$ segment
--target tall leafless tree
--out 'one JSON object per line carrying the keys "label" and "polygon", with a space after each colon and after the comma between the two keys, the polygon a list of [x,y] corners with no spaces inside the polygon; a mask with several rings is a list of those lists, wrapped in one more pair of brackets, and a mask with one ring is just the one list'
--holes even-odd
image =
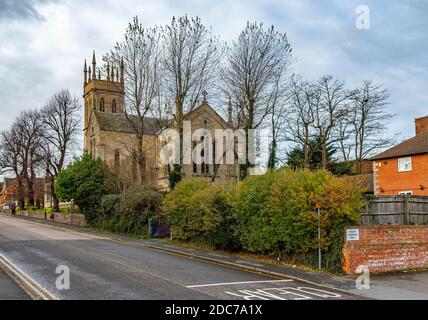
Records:
{"label": "tall leafless tree", "polygon": [[[211,30],[206,28],[198,17],[193,17],[181,16],[183,17],[173,18],[170,24],[163,28],[163,59],[162,63],[165,80],[164,86],[175,108],[173,116],[176,127],[180,134],[180,163],[182,163],[183,155],[183,122],[185,114],[194,109],[197,104],[201,99],[203,91],[209,89],[208,87],[214,82],[219,63],[223,53],[223,46],[218,39],[212,34]],[[170,182],[181,180],[181,165],[175,165],[173,172],[170,172]]]}
{"label": "tall leafless tree", "polygon": [[161,42],[162,38],[161,29],[157,28],[146,28],[139,22],[138,17],[135,17],[128,27],[125,33],[124,40],[116,44],[115,48],[107,55],[103,59],[109,63],[116,64],[122,63],[122,58],[124,65],[125,95],[126,102],[125,105],[125,116],[136,134],[137,140],[136,146],[130,146],[127,140],[122,142],[128,150],[128,152],[135,160],[139,167],[140,183],[143,183],[147,179],[146,172],[146,156],[144,152],[143,147],[146,123],[147,118],[154,115],[157,116],[159,112],[157,109],[163,106],[163,97],[160,86],[161,84]]}
{"label": "tall leafless tree", "polygon": [[232,44],[227,56],[227,61],[222,71],[222,77],[224,84],[224,90],[226,94],[231,96],[234,101],[235,105],[239,106],[238,116],[239,120],[239,125],[246,131],[247,145],[247,163],[241,167],[241,178],[248,174],[248,169],[253,165],[249,163],[248,155],[248,150],[255,141],[249,141],[249,137],[248,133],[250,129],[257,129],[271,113],[273,107],[277,101],[275,98],[277,90],[282,86],[278,86],[278,79],[283,80],[283,75],[286,71],[291,58],[291,46],[285,33],[277,32],[273,26],[265,29],[263,24],[248,22],[246,27],[241,33],[237,41]]}
{"label": "tall leafless tree", "polygon": [[319,142],[322,155],[322,168],[327,170],[328,160],[328,148],[338,142],[341,138],[337,135],[337,131],[335,130],[342,121],[346,121],[346,117],[348,110],[348,104],[350,96],[350,92],[345,87],[345,83],[330,75],[322,76],[317,83],[319,102],[315,104],[314,113],[314,127],[317,138]]}
{"label": "tall leafless tree", "polygon": [[46,173],[51,179],[51,193],[53,201],[53,207],[55,211],[59,211],[59,201],[55,194],[54,181],[58,174],[65,166],[70,159],[77,134],[79,133],[80,125],[80,120],[78,116],[81,107],[77,98],[71,96],[69,90],[61,90],[52,97],[47,104],[41,111],[41,117],[43,129],[43,140],[42,147],[43,151],[42,156],[46,166]]}
{"label": "tall leafless tree", "polygon": [[22,133],[17,126],[15,121],[10,130],[6,131],[2,131],[0,134],[0,174],[8,174],[10,173],[14,175],[16,179],[16,184],[17,194],[19,206],[24,207],[25,204],[24,199],[24,190],[22,170]]}
{"label": "tall leafless tree", "polygon": [[304,153],[303,166],[308,169],[309,167],[313,152],[313,143],[315,136],[314,128],[315,118],[314,110],[315,110],[320,100],[319,95],[319,91],[314,85],[309,82],[302,80],[301,77],[293,76],[291,79],[288,90],[289,97],[288,102],[290,106],[290,112],[286,118],[286,125],[280,128],[284,135],[286,140],[295,143],[301,147]]}
{"label": "tall leafless tree", "polygon": [[351,99],[351,104],[349,116],[349,125],[351,129],[349,134],[348,147],[351,146],[353,151],[353,157],[356,162],[356,174],[362,174],[362,164],[365,159],[374,153],[393,144],[393,139],[385,136],[387,125],[394,115],[390,114],[387,110],[389,96],[388,91],[370,81],[364,81],[361,87],[357,88],[352,94]]}
{"label": "tall leafless tree", "polygon": [[41,124],[40,117],[37,111],[23,111],[16,119],[9,131],[5,131],[1,133],[1,142],[0,165],[2,173],[12,173],[15,177],[19,207],[24,208],[26,204],[24,199],[27,199],[29,205],[34,206],[35,190],[36,172],[41,162],[40,154],[41,144]]}
{"label": "tall leafless tree", "polygon": [[30,206],[34,206],[34,190],[37,166],[39,166],[41,162],[42,132],[42,125],[39,112],[34,110],[35,111],[23,111],[17,120],[17,125],[18,129],[21,133],[22,139],[20,142],[22,146],[21,150],[22,156],[21,155],[22,167],[22,176],[26,190],[26,197]]}

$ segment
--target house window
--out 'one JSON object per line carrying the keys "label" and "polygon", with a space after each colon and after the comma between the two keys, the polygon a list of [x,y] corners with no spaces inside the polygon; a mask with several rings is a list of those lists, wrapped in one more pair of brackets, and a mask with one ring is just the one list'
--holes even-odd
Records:
{"label": "house window", "polygon": [[398,170],[399,172],[403,172],[412,171],[412,161],[411,157],[406,157],[408,158],[402,158],[398,159]]}
{"label": "house window", "polygon": [[413,195],[413,192],[411,191],[403,191],[398,193],[400,194],[398,195]]}

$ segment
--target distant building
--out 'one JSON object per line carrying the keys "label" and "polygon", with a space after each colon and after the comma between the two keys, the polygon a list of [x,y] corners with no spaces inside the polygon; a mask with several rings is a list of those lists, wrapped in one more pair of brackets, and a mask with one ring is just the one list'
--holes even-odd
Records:
{"label": "distant building", "polygon": [[[6,205],[9,206],[14,205],[18,205],[18,201],[17,182],[16,178],[4,178],[3,183],[0,183],[0,208]],[[44,203],[44,178],[36,178],[34,184],[34,204],[43,207]],[[25,202],[29,204],[29,200],[27,196],[25,196]],[[26,185],[24,182],[23,190],[25,195]]]}
{"label": "distant building", "polygon": [[371,158],[373,162],[373,175],[374,191],[375,195],[394,195],[407,194],[428,196],[428,116],[415,119],[416,136],[406,141]]}

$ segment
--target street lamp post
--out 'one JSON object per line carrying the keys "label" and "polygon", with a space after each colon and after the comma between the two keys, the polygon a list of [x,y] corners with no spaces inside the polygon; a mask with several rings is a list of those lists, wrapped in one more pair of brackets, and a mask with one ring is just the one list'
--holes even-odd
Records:
{"label": "street lamp post", "polygon": [[318,265],[320,271],[322,268],[322,261],[321,242],[321,227],[320,208],[321,208],[320,204],[316,204],[317,215],[318,221],[318,261]]}

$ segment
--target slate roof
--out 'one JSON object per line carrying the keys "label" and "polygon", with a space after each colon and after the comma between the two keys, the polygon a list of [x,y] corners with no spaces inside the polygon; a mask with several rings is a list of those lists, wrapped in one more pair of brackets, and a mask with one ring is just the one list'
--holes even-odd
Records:
{"label": "slate roof", "polygon": [[[138,117],[136,116],[128,116],[129,120],[124,113],[112,113],[96,112],[95,114],[99,125],[101,130],[106,131],[122,132],[131,133],[136,133],[130,121],[137,121]],[[144,133],[150,135],[156,135],[161,129],[166,122],[158,119],[146,117],[144,120]]]}
{"label": "slate roof", "polygon": [[407,156],[428,153],[428,131],[419,134],[414,137],[399,144],[369,159],[371,160],[378,160],[392,158]]}

